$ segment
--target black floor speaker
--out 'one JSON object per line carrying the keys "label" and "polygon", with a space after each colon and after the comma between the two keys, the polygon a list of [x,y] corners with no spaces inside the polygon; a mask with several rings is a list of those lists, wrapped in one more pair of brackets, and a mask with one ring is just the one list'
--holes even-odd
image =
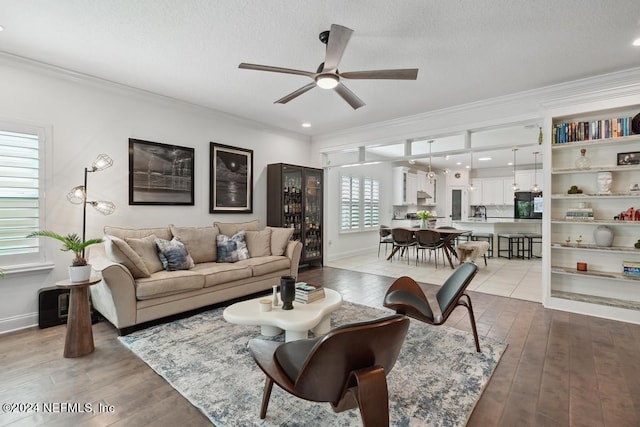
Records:
{"label": "black floor speaker", "polygon": [[[43,288],[38,291],[39,309],[39,328],[46,328],[66,323],[68,315],[70,289],[54,287],[47,288]],[[97,311],[91,310],[92,323],[96,323],[98,319]]]}

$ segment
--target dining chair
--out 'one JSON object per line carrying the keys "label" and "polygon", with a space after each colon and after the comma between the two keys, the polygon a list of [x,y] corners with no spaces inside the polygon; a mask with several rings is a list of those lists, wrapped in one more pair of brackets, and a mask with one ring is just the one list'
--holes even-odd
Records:
{"label": "dining chair", "polygon": [[381,244],[385,244],[385,257],[387,253],[387,245],[391,245],[393,248],[393,239],[391,233],[391,228],[388,226],[384,225],[380,225],[379,230],[379,239],[378,256],[379,258]]}
{"label": "dining chair", "polygon": [[416,265],[417,267],[420,250],[423,252],[423,259],[424,257],[424,251],[429,251],[429,259],[431,259],[431,253],[435,252],[435,265],[437,270],[438,258],[438,250],[442,251],[443,267],[445,258],[444,249],[444,242],[439,233],[430,229],[420,229],[415,232],[416,242]]}
{"label": "dining chair", "polygon": [[457,306],[467,307],[477,352],[481,352],[479,342],[474,314],[470,297],[466,292],[466,288],[477,274],[478,268],[474,263],[466,262],[457,267],[436,293],[436,298],[441,314],[435,315],[426,296],[418,284],[412,278],[405,276],[396,279],[387,291],[384,300],[383,305],[396,311],[396,313],[405,315],[429,324],[438,326],[444,324]]}
{"label": "dining chair", "polygon": [[364,427],[389,426],[389,400],[386,376],[394,366],[408,331],[409,318],[402,315],[393,315],[382,318],[338,327],[321,337],[292,341],[284,343],[251,338],[248,345],[257,364],[266,375],[266,379],[260,413],[260,419],[266,418],[267,409],[274,382],[285,391],[300,398],[316,402],[330,402],[333,410],[338,413],[358,406]]}
{"label": "dining chair", "polygon": [[401,252],[400,257],[405,250],[407,254],[407,262],[409,265],[409,249],[416,246],[416,242],[413,231],[409,229],[405,228],[393,228],[391,229],[393,244],[393,251]]}

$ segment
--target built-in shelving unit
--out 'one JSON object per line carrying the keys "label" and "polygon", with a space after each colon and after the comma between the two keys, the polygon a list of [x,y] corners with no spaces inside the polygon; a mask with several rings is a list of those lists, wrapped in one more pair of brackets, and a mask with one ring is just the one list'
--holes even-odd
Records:
{"label": "built-in shelving unit", "polygon": [[[640,239],[640,221],[629,221],[616,219],[631,206],[640,209],[640,191],[631,191],[634,185],[640,183],[640,164],[618,165],[619,154],[640,151],[640,135],[627,134],[624,128],[629,128],[630,118],[640,113],[640,106],[631,106],[602,111],[585,112],[573,115],[562,115],[551,118],[554,141],[558,141],[556,128],[579,129],[573,137],[579,139],[589,135],[589,140],[564,143],[553,143],[546,153],[549,159],[550,181],[545,189],[549,196],[544,217],[545,227],[548,232],[545,237],[548,270],[545,274],[545,306],[565,310],[615,319],[640,323],[640,278],[623,274],[623,261],[640,262],[640,249],[634,248],[634,243]],[[614,234],[613,244],[609,247],[597,246],[593,232],[602,225],[612,229]],[[611,172],[613,178],[610,192],[603,193],[597,182],[599,172]],[[568,218],[570,210],[586,209],[591,209],[591,219]],[[616,137],[591,139],[595,136],[605,136],[603,132],[606,123],[608,132],[613,130],[610,125],[621,129]],[[591,160],[591,165],[575,164],[583,149],[587,149],[585,156]],[[583,192],[579,194],[568,194],[569,188],[576,186]],[[586,263],[587,271],[577,270],[577,263]],[[600,127],[600,135],[593,135],[594,126]],[[622,118],[614,126],[612,118]]]}

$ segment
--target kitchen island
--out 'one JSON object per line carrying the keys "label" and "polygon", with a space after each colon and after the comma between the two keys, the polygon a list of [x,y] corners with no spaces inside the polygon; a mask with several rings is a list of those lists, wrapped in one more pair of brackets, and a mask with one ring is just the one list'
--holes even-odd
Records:
{"label": "kitchen island", "polygon": [[[466,220],[453,221],[453,226],[460,229],[464,229],[473,230],[474,233],[493,233],[494,237],[493,242],[493,252],[494,256],[498,255],[497,249],[498,247],[498,234],[503,233],[537,233],[541,234],[542,224],[542,219],[524,219],[502,218],[488,218],[487,220],[471,218]],[[533,250],[533,254],[537,256],[541,256],[541,245],[534,245]]]}

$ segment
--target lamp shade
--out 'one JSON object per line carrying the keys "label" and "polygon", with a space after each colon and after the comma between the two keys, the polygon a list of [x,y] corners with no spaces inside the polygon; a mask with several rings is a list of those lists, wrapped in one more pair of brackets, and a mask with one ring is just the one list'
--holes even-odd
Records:
{"label": "lamp shade", "polygon": [[86,198],[85,187],[81,185],[82,186],[77,186],[71,189],[67,196],[68,201],[72,203],[73,204],[82,204],[85,202]]}
{"label": "lamp shade", "polygon": [[89,203],[98,211],[104,215],[109,215],[115,212],[115,204],[109,201],[94,201]]}
{"label": "lamp shade", "polygon": [[108,155],[104,154],[100,154],[93,163],[92,166],[92,170],[95,171],[100,171],[110,167],[113,165],[113,161]]}

